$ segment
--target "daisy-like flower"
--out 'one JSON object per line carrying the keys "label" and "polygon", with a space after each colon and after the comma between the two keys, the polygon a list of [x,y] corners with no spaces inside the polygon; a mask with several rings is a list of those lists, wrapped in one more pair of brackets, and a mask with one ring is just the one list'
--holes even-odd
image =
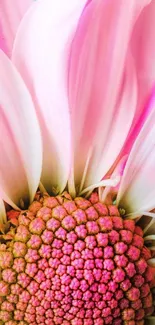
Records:
{"label": "daisy-like flower", "polygon": [[155,44],[154,36],[155,4],[154,0],[88,0],[39,0],[34,2],[15,0],[11,8],[9,0],[1,0],[0,23],[2,42],[0,57],[0,105],[1,111],[0,207],[0,266],[1,270],[0,285],[0,325],[106,325],[143,325],[146,320],[147,325],[155,324],[153,300],[154,289],[155,193],[155,98],[153,91],[155,76],[154,64]]}

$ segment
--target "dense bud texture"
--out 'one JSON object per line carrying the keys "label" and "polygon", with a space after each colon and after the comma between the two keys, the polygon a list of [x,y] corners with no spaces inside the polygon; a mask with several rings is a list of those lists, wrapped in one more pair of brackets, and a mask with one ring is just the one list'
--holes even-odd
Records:
{"label": "dense bud texture", "polygon": [[123,220],[116,206],[106,206],[99,202],[97,193],[93,193],[89,200],[80,197],[73,200],[65,192],[64,195],[55,197],[42,197],[38,195],[27,211],[20,213],[13,240],[0,245],[0,265],[1,269],[0,288],[0,324],[11,325],[103,325],[107,324],[118,325],[144,325],[144,316],[153,312],[150,284],[152,280],[152,276],[147,264],[148,254],[147,250],[144,246],[142,230],[131,220]]}

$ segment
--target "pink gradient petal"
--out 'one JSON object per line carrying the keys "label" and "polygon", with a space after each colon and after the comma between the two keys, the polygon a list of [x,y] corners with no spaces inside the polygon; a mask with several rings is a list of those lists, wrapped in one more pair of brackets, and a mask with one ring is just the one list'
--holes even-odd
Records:
{"label": "pink gradient petal", "polygon": [[3,30],[1,24],[0,25],[0,49],[4,51],[6,54],[7,52],[7,48],[4,35]]}
{"label": "pink gradient petal", "polygon": [[132,51],[135,61],[137,73],[139,90],[139,100],[137,104],[138,105],[137,112],[135,119],[139,117],[143,111],[146,101],[151,94],[152,88],[155,82],[155,59],[154,61],[155,53],[155,31],[154,33],[155,27],[155,1],[151,1],[149,5],[145,7],[138,19],[134,29],[133,35],[131,41],[131,45]]}
{"label": "pink gradient petal", "polygon": [[[15,43],[13,54],[13,60],[29,88],[34,100],[42,131],[44,148],[43,171],[41,180],[48,193],[62,191],[66,185],[70,168],[71,148],[70,122],[66,82],[66,71],[68,48],[73,32],[76,27],[79,17],[86,1],[72,0],[47,0],[43,1],[36,1],[23,20],[19,29]],[[41,26],[40,32],[38,32],[38,26]]]}
{"label": "pink gradient petal", "polygon": [[0,197],[0,224],[3,223],[7,222],[6,221],[6,212],[4,203],[2,199]]}
{"label": "pink gradient petal", "polygon": [[6,52],[10,57],[12,49],[12,48],[14,40],[19,24],[25,13],[33,1],[34,0],[0,0],[0,48]]}
{"label": "pink gradient petal", "polygon": [[131,46],[132,52],[135,62],[139,92],[138,100],[137,105],[136,112],[130,133],[123,149],[122,155],[129,152],[149,113],[152,108],[148,105],[148,101],[155,83],[155,31],[155,1],[151,1],[149,5],[145,7],[138,19],[135,25],[134,30],[131,41]]}
{"label": "pink gradient petal", "polygon": [[[151,1],[112,1],[93,0],[88,3],[85,9],[80,20],[76,34],[72,44],[69,69],[69,98],[72,116],[72,124],[74,143],[74,164],[75,182],[78,186],[82,177],[86,169],[86,164],[88,170],[84,184],[85,187],[100,180],[104,176],[115,160],[121,149],[130,129],[136,106],[136,78],[134,68],[134,63],[130,55],[126,64],[126,57],[131,36],[134,24],[143,7]],[[124,71],[125,63],[127,66],[125,73]]]}
{"label": "pink gradient petal", "polygon": [[1,73],[0,84],[0,134],[1,132],[0,141],[1,154],[0,163],[0,189],[1,197],[9,204],[13,202],[15,205],[20,206],[21,200],[25,201],[30,199],[32,201],[38,186],[40,178],[42,162],[42,151],[40,131],[32,100],[23,81],[11,62],[4,53],[0,50],[0,69]]}
{"label": "pink gradient petal", "polygon": [[[97,130],[97,137],[95,138],[93,154],[89,165],[86,183],[87,187],[89,183],[94,183],[95,179],[97,181],[101,179],[106,173],[111,165],[115,160],[121,150],[131,125],[134,116],[137,100],[137,87],[136,76],[134,68],[132,61],[128,63],[127,62],[127,66],[122,87],[119,94],[119,98],[117,103],[114,107],[112,115],[110,119],[110,115],[108,112],[104,113],[104,117],[102,125],[100,125],[100,129]],[[104,135],[103,125],[107,124],[109,122],[106,135]]]}
{"label": "pink gradient petal", "polygon": [[149,104],[152,106],[151,112],[138,136],[129,155],[120,186],[117,199],[117,204],[122,207],[126,209],[126,212],[140,216],[145,211],[149,211],[155,208],[155,95],[154,93]]}

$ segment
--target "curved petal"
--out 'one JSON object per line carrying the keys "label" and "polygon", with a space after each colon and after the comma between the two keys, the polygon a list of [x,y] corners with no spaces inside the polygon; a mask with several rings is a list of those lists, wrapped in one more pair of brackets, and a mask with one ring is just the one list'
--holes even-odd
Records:
{"label": "curved petal", "polygon": [[[116,197],[117,192],[118,192],[120,181],[119,182],[115,187],[106,186],[108,187],[102,188],[100,189],[99,198],[100,198],[100,202],[102,202],[106,204],[112,204],[112,203]],[[128,155],[126,155],[122,157],[116,166],[113,172],[111,173],[110,178],[111,179],[113,179],[117,177],[121,178],[122,177],[126,162],[127,162]]]}
{"label": "curved petal", "polygon": [[0,224],[3,223],[7,222],[6,221],[6,212],[4,203],[2,199],[0,197]]}
{"label": "curved petal", "polygon": [[130,47],[131,47],[135,62],[139,92],[138,100],[137,105],[136,112],[130,133],[126,142],[123,150],[122,155],[129,152],[148,115],[149,115],[151,108],[148,104],[149,97],[155,84],[155,32],[155,1],[151,1],[149,5],[144,8],[137,21],[135,25]]}
{"label": "curved petal", "polygon": [[29,7],[32,4],[33,0],[5,0],[1,0],[0,3],[0,31],[3,42],[0,46],[1,49],[5,50],[5,51],[10,57],[11,53],[13,44],[18,27],[22,18]]}
{"label": "curved petal", "polygon": [[[151,1],[113,1],[91,0],[87,5],[81,17],[78,28],[72,43],[70,59],[69,74],[69,97],[71,110],[74,145],[74,168],[76,186],[78,187],[83,174],[85,174],[85,178],[84,187],[97,182],[104,176],[115,160],[126,138],[131,125],[136,105],[136,82],[135,78],[134,65],[129,57],[124,77],[124,69],[127,52],[134,24],[137,17],[145,5]],[[87,175],[85,170],[87,165],[88,170]],[[125,77],[124,86],[121,85]],[[123,92],[120,94],[120,87]],[[130,103],[129,97],[133,103]]]}
{"label": "curved petal", "polygon": [[151,211],[155,206],[155,93],[150,101],[150,105],[152,105],[152,109],[150,114],[137,138],[131,151],[126,165],[120,186],[117,199],[117,204],[122,207],[126,210],[127,214],[132,214],[136,216],[141,216],[144,212]]}
{"label": "curved petal", "polygon": [[[13,60],[29,88],[35,102],[38,115],[42,131],[44,149],[43,170],[41,181],[48,192],[61,192],[65,188],[69,174],[71,150],[70,120],[68,104],[66,81],[66,66],[68,47],[71,37],[83,8],[86,1],[80,0],[46,0],[36,2],[29,11],[22,22],[16,38],[13,54]],[[38,32],[38,26],[42,26],[40,32]]]}
{"label": "curved petal", "polygon": [[[100,129],[97,130],[97,135],[94,142],[94,149],[90,160],[90,164],[86,178],[85,186],[88,183],[94,183],[95,179],[100,180],[105,175],[120,152],[125,140],[133,120],[134,115],[137,102],[137,84],[135,72],[133,64],[129,61],[127,64],[126,70],[124,76],[124,81],[119,93],[119,96],[117,104],[114,107],[112,116],[110,116],[109,112],[104,113],[104,118],[102,121],[104,124],[100,125]],[[105,129],[107,126],[107,132],[108,133],[104,134],[103,125]]]}
{"label": "curved petal", "polygon": [[12,202],[19,207],[22,206],[30,201],[32,201],[38,186],[40,178],[42,162],[42,151],[40,131],[33,104],[31,98],[23,81],[18,73],[9,60],[1,50],[0,52],[0,69],[1,73],[0,84],[0,130],[1,134],[0,139],[1,156],[0,163],[0,192],[4,200],[9,204]]}
{"label": "curved petal", "polygon": [[154,33],[155,27],[155,1],[151,1],[149,5],[144,8],[137,21],[135,25],[134,31],[132,36],[131,43],[132,52],[134,57],[137,73],[138,82],[139,90],[139,98],[137,110],[135,118],[135,122],[138,118],[142,113],[144,109],[146,101],[151,94],[152,88],[155,82],[155,59],[154,61],[155,53],[155,31]]}

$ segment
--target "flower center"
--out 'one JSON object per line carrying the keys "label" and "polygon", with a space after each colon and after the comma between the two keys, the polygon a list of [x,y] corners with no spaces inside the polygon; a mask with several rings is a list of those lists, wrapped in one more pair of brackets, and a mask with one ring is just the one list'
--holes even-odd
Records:
{"label": "flower center", "polygon": [[[45,324],[50,325],[103,325],[107,324],[120,325],[133,324],[143,325],[145,315],[151,315],[153,311],[151,288],[152,274],[147,262],[151,252],[144,246],[143,233],[140,227],[136,226],[134,220],[123,219],[115,205],[106,206],[99,201],[97,193],[93,193],[88,201],[80,196],[72,200],[68,193],[56,197],[42,196],[37,192],[35,200],[30,206],[28,210],[19,214],[16,227],[11,226],[7,234],[0,240],[4,242],[0,246],[0,266],[2,270],[0,285],[0,319],[2,324],[9,325]],[[8,214],[10,219],[16,212],[12,210]],[[12,241],[7,237],[12,235]],[[14,217],[11,222],[15,223]]]}

